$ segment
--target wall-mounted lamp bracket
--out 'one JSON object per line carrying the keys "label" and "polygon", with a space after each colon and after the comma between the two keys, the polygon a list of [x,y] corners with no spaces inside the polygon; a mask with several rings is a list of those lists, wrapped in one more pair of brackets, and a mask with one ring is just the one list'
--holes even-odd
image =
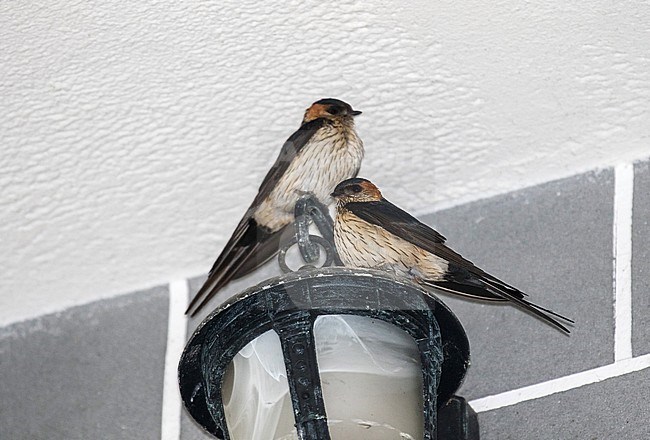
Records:
{"label": "wall-mounted lamp bracket", "polygon": [[[298,244],[301,256],[306,264],[298,270],[315,268],[320,258],[320,248],[325,251],[325,261],[321,267],[327,267],[333,265],[341,266],[342,264],[335,247],[334,242],[333,221],[326,206],[310,193],[305,193],[297,202],[294,209],[294,236],[286,242],[279,252],[278,259],[281,270],[285,273],[293,272],[286,263],[286,253],[293,245]],[[322,236],[310,234],[309,228],[313,222]]]}

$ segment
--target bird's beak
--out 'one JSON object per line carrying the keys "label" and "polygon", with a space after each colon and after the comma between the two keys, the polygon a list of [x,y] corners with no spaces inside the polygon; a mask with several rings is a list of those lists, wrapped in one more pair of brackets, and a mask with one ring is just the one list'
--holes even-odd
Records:
{"label": "bird's beak", "polygon": [[334,190],[330,195],[331,197],[336,198],[341,195],[341,192],[337,191],[339,190]]}
{"label": "bird's beak", "polygon": [[363,113],[361,112],[363,111],[354,110],[351,112],[352,117],[353,116],[357,116]]}

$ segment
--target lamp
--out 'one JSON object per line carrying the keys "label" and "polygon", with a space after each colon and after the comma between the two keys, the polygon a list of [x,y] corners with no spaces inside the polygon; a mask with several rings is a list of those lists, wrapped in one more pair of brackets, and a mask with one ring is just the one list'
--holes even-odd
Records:
{"label": "lamp", "polygon": [[[453,396],[463,379],[469,364],[469,345],[463,328],[451,311],[436,297],[409,282],[380,271],[331,267],[315,268],[312,264],[318,260],[319,246],[325,249],[327,263],[337,260],[331,241],[331,221],[325,208],[311,197],[304,197],[296,206],[296,236],[291,244],[297,243],[308,266],[297,271],[268,280],[237,295],[221,305],[200,324],[187,344],[179,364],[179,383],[183,401],[189,413],[207,432],[222,440],[231,440],[224,402],[224,377],[229,366],[239,352],[268,331],[273,331],[279,338],[294,421],[296,437],[303,440],[326,440],[337,437],[330,434],[334,427],[325,408],[335,408],[340,402],[325,401],[319,359],[315,323],[325,318],[351,317],[352,321],[365,318],[376,320],[380,335],[404,332],[412,342],[421,380],[420,398],[422,403],[421,426],[409,430],[422,433],[422,439],[478,440],[478,425],[475,414],[463,399]],[[321,231],[323,238],[311,235],[307,232],[311,219]],[[412,434],[402,429],[396,429],[397,439],[414,438]],[[365,426],[369,432],[377,421],[356,420],[357,425]],[[280,266],[287,272],[286,247],[280,254]],[[337,344],[329,346],[332,357],[336,358]],[[409,350],[406,346],[397,344],[399,350]],[[272,439],[275,433],[269,432],[267,438]],[[349,355],[341,358],[344,364]]]}

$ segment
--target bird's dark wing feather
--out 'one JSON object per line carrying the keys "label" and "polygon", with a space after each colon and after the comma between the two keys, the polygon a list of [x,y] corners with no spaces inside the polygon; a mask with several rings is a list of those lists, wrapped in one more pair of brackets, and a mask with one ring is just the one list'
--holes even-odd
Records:
{"label": "bird's dark wing feather", "polygon": [[365,221],[381,227],[391,233],[419,247],[459,266],[473,273],[487,275],[480,269],[444,244],[446,240],[444,236],[393,204],[383,198],[379,201],[358,203],[354,202],[346,204],[345,208]]}
{"label": "bird's dark wing feather", "polygon": [[209,272],[210,276],[219,271],[225,260],[229,259],[233,248],[254,241],[245,239],[246,234],[256,233],[257,227],[256,223],[253,228],[250,223],[254,214],[256,209],[264,199],[268,197],[277,183],[284,174],[292,161],[315,133],[324,123],[324,119],[316,119],[302,125],[299,129],[290,136],[284,144],[277,159],[263,180],[258,192],[252,203],[238,225],[235,229],[231,237]]}
{"label": "bird's dark wing feather", "polygon": [[202,297],[206,297],[201,302],[192,312],[192,316],[198,312],[208,300],[230,281],[245,275],[260,266],[278,252],[280,240],[286,226],[277,231],[272,231],[257,223],[253,217],[257,208],[271,193],[288,168],[290,164],[318,130],[325,124],[325,119],[316,119],[304,124],[286,140],[277,159],[263,180],[258,192],[252,203],[235,229],[232,235],[213,265],[203,286],[191,301],[186,312],[190,311]]}
{"label": "bird's dark wing feather", "polygon": [[[346,209],[367,222],[381,227],[391,233],[431,253],[452,263],[454,268],[460,271],[466,271],[477,276],[487,278],[507,289],[512,289],[515,296],[519,294],[523,297],[523,293],[490,275],[445,245],[446,238],[430,227],[383,198],[380,202],[347,203]],[[492,295],[490,299],[499,300]]]}
{"label": "bird's dark wing feather", "polygon": [[[253,231],[245,238],[256,237],[249,242],[233,247],[224,262],[215,270],[211,271],[207,279],[195,296],[188,307],[186,314],[191,311],[191,316],[195,315],[217,292],[231,281],[247,274],[262,265],[272,257],[278,250],[285,231],[289,226],[272,233],[266,231],[254,225],[254,220],[250,219],[252,223],[248,231]],[[199,304],[192,310],[196,303]]]}
{"label": "bird's dark wing feather", "polygon": [[437,243],[441,244],[445,242],[446,238],[433,229],[418,220],[403,210],[384,199],[379,201],[365,202],[351,202],[346,204],[345,208],[363,220],[381,227],[396,235],[409,241],[415,240],[422,241],[422,243]]}
{"label": "bird's dark wing feather", "polygon": [[444,280],[421,280],[427,285],[458,294],[485,300],[511,301],[563,331],[569,333],[568,329],[556,320],[551,315],[572,323],[573,321],[552,311],[532,303],[524,298],[525,294],[519,290],[480,269],[444,244],[445,240],[444,236],[386,200],[358,203],[348,203],[345,207],[354,214],[367,222],[381,227],[387,231],[449,262],[449,266]]}
{"label": "bird's dark wing feather", "polygon": [[422,283],[428,286],[452,293],[484,300],[486,295],[497,295],[503,300],[510,301],[560,330],[568,334],[570,333],[569,329],[555,318],[558,318],[573,325],[574,321],[560,314],[531,302],[521,297],[521,295],[514,295],[507,290],[492,285],[488,280],[484,280],[483,286],[479,286],[477,282],[480,279],[473,279],[475,280],[451,281],[423,280]]}

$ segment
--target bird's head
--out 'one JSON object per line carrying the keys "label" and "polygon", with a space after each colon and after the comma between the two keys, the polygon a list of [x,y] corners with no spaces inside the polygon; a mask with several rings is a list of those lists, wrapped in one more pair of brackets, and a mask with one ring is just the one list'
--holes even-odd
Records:
{"label": "bird's head", "polygon": [[333,120],[343,120],[352,121],[353,117],[362,113],[361,111],[353,110],[350,105],[340,100],[332,98],[327,98],[314,102],[305,112],[302,124],[319,118],[323,118]]}
{"label": "bird's head", "polygon": [[346,205],[345,204],[353,202],[370,202],[382,200],[382,195],[378,188],[373,183],[366,179],[360,178],[352,178],[339,183],[331,195],[340,204]]}

